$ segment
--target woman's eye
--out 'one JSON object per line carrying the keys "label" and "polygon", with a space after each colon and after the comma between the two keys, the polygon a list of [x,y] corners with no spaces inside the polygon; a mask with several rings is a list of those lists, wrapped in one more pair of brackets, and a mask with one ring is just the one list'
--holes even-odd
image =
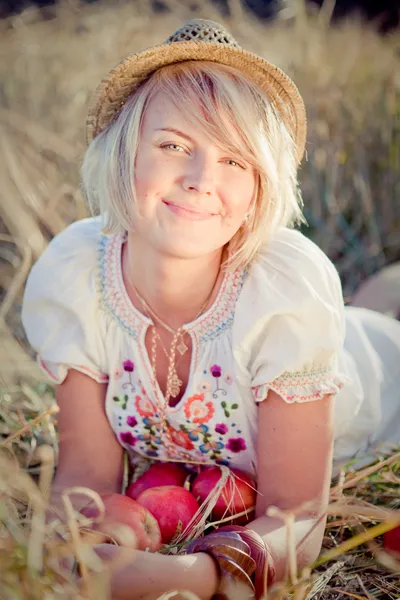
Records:
{"label": "woman's eye", "polygon": [[245,169],[244,165],[238,162],[233,159],[227,159],[226,162],[232,166],[242,168],[240,169]]}
{"label": "woman's eye", "polygon": [[163,144],[162,143],[161,148],[166,149],[168,149],[179,152],[184,152],[184,149],[180,146],[176,144],[172,143],[166,143],[168,144]]}

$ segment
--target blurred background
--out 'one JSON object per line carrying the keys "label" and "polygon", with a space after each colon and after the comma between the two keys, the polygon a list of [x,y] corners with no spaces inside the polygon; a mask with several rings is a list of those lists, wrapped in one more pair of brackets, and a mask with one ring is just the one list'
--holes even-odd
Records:
{"label": "blurred background", "polygon": [[1,346],[0,379],[4,391],[21,382],[42,381],[20,324],[20,306],[25,279],[31,265],[42,252],[51,238],[73,221],[88,215],[79,187],[79,167],[85,148],[85,120],[88,97],[105,73],[125,55],[164,40],[187,19],[196,16],[222,21],[242,45],[283,68],[296,82],[307,106],[309,127],[306,157],[301,166],[300,175],[308,224],[302,231],[317,242],[334,262],[340,273],[346,301],[350,302],[369,278],[389,266],[392,288],[396,264],[400,259],[400,44],[398,0],[285,0],[179,0],[39,0],[1,0],[0,5],[0,302]]}
{"label": "blurred background", "polygon": [[[0,598],[43,600],[76,600],[78,589],[54,591],[54,575],[50,562],[57,546],[49,533],[45,541],[46,572],[30,570],[42,553],[30,541],[40,544],[30,520],[33,494],[32,480],[51,478],[52,470],[42,468],[38,450],[46,443],[53,449],[56,466],[58,453],[57,419],[54,414],[54,391],[41,374],[22,329],[20,317],[23,289],[30,268],[52,238],[70,223],[88,215],[80,189],[79,168],[85,149],[85,123],[88,98],[107,71],[126,55],[162,41],[194,15],[223,22],[242,45],[283,68],[295,80],[306,103],[309,128],[306,155],[299,170],[308,224],[301,229],[329,255],[340,273],[346,302],[370,306],[400,318],[400,57],[399,0],[135,0],[0,0]],[[316,579],[307,599],[371,598],[386,600],[400,598],[399,563],[381,551],[382,541],[372,540],[360,547],[367,526],[393,517],[399,506],[400,448],[394,448],[386,459],[352,478],[351,469],[331,491],[333,507],[322,545],[335,553],[315,571]],[[93,598],[105,598],[104,583]],[[294,597],[305,600],[305,589]],[[13,462],[3,461],[8,452]]]}

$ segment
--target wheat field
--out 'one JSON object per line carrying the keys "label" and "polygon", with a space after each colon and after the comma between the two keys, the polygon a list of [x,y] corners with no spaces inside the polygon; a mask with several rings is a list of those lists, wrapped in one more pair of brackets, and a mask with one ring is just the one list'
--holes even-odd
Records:
{"label": "wheat field", "polygon": [[[45,18],[34,7],[0,22],[0,303],[0,516],[0,600],[90,598],[108,599],[103,572],[98,572],[86,551],[87,562],[93,567],[91,585],[80,586],[66,574],[60,574],[50,559],[66,546],[76,552],[76,538],[66,529],[67,545],[61,550],[54,530],[41,531],[38,522],[46,496],[45,488],[57,463],[57,423],[53,391],[37,367],[20,322],[21,299],[28,270],[52,238],[73,221],[88,215],[79,186],[79,167],[85,148],[85,120],[88,97],[104,74],[125,55],[164,40],[186,20],[196,15],[225,23],[239,43],[283,68],[296,82],[304,98],[308,114],[307,155],[301,166],[300,175],[308,227],[303,230],[325,250],[339,270],[346,298],[351,296],[364,279],[385,265],[400,259],[400,33],[381,37],[365,24],[351,20],[331,26],[332,1],[326,1],[321,11],[309,12],[302,0],[285,1],[275,22],[260,23],[235,0],[229,3],[230,15],[222,15],[212,3],[168,2],[169,11],[153,14],[148,2],[120,0],[81,5],[77,0],[63,0]],[[400,521],[400,447],[382,450],[370,468],[355,472],[349,465],[332,484],[329,521],[319,562],[288,585],[271,591],[267,597],[298,600],[350,598],[388,600],[400,597],[400,563],[382,550],[382,533]]]}

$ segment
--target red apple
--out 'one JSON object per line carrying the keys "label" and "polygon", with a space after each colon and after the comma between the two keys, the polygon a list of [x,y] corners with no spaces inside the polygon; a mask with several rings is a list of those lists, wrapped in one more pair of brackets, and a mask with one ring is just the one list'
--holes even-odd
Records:
{"label": "red apple", "polygon": [[191,520],[198,510],[199,506],[192,493],[182,487],[170,485],[150,488],[141,493],[137,500],[137,502],[143,505],[156,519],[160,528],[162,540],[165,544],[169,543],[179,531],[184,531]]}
{"label": "red apple", "polygon": [[400,557],[400,526],[398,526],[393,529],[385,533],[383,537],[383,547],[388,551],[396,554]]}
{"label": "red apple", "polygon": [[[105,517],[101,522],[93,524],[93,529],[102,532],[109,532],[111,523],[120,523],[129,526],[136,536],[138,550],[146,550],[147,548],[152,552],[159,550],[162,546],[160,529],[156,520],[144,506],[122,494],[110,494],[100,495],[105,507]],[[99,510],[96,503],[92,502],[80,510],[87,518],[95,518],[99,517]]]}
{"label": "red apple", "polygon": [[[246,473],[237,469],[230,469],[234,476],[234,481],[228,479],[219,496],[212,512],[212,517],[216,520],[248,510],[255,506],[256,502],[256,493],[254,480]],[[191,490],[195,498],[202,504],[208,497],[218,483],[222,474],[221,469],[216,466],[206,468],[194,479]],[[238,523],[246,523],[254,516],[250,511],[247,517],[245,515],[234,522]]]}
{"label": "red apple", "polygon": [[183,486],[188,475],[188,473],[185,468],[173,463],[156,463],[148,467],[150,468],[134,482],[130,484],[126,490],[126,495],[135,500],[137,499],[142,492],[149,488],[168,485]]}

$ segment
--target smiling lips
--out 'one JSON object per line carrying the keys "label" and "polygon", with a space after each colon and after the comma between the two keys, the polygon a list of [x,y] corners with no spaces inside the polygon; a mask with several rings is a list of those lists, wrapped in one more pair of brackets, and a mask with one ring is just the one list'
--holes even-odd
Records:
{"label": "smiling lips", "polygon": [[197,221],[202,221],[210,219],[217,214],[211,212],[203,211],[190,207],[186,207],[171,203],[163,200],[164,205],[172,212],[177,215],[188,220]]}

